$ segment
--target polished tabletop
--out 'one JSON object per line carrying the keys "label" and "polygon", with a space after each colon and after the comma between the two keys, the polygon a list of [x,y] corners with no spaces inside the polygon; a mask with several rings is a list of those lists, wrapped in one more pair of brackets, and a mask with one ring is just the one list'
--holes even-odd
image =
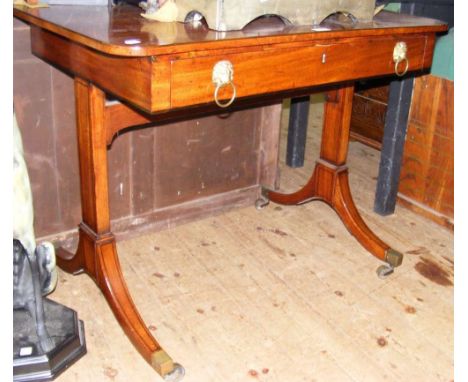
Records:
{"label": "polished tabletop", "polygon": [[142,9],[129,5],[120,5],[116,7],[98,6],[66,6],[52,5],[48,8],[31,9],[21,6],[14,6],[14,15],[22,20],[105,53],[126,56],[146,56],[164,54],[170,54],[209,49],[289,42],[328,39],[372,35],[384,35],[394,33],[416,33],[444,31],[447,27],[445,23],[431,19],[382,11],[370,22],[342,22],[326,21],[319,25],[297,26],[285,24],[277,18],[269,17],[255,21],[239,31],[222,32],[211,30],[204,24],[195,25],[176,22],[164,23],[148,20],[141,17]]}

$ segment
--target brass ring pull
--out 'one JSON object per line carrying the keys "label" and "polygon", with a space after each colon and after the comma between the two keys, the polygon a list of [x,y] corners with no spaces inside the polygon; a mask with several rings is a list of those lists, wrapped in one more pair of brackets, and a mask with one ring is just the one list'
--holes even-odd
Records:
{"label": "brass ring pull", "polygon": [[[230,82],[226,84],[221,84],[217,85],[215,91],[214,96],[215,102],[218,106],[222,108],[226,108],[230,106],[234,101],[236,97],[236,89],[235,85],[231,82]],[[232,89],[233,93],[230,100],[229,100],[225,103],[220,102],[218,99],[218,93],[220,89],[224,86],[228,86],[226,85],[230,85]]]}
{"label": "brass ring pull", "polygon": [[[395,74],[400,77],[404,76],[407,72],[409,67],[409,61],[407,57],[407,45],[405,42],[401,41],[397,42],[394,48],[393,55],[393,60],[395,63]],[[404,61],[405,62],[404,69],[403,71],[399,71],[400,63]]]}
{"label": "brass ring pull", "polygon": [[[214,94],[214,98],[215,102],[218,106],[222,108],[226,108],[232,104],[236,98],[236,88],[233,82],[233,76],[234,70],[231,61],[223,60],[216,63],[213,69],[212,76],[212,83],[216,86]],[[220,88],[230,85],[233,93],[231,97],[227,102],[223,103],[218,99],[218,95]]]}
{"label": "brass ring pull", "polygon": [[[396,61],[395,64],[395,71],[396,75],[401,77],[405,75],[407,73],[409,66],[409,60],[406,58],[402,59],[404,60]],[[399,72],[400,63],[403,63],[401,62],[405,62],[405,64],[404,68],[402,72]]]}

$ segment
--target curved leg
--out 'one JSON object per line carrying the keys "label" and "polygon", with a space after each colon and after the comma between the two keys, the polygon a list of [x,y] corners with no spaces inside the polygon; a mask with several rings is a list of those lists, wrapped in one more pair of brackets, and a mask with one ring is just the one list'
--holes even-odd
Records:
{"label": "curved leg", "polygon": [[278,204],[289,205],[294,205],[303,204],[307,202],[315,199],[319,199],[316,192],[316,171],[314,171],[312,175],[307,184],[303,186],[300,190],[290,194],[285,194],[269,190],[263,190],[262,195],[270,201]]}
{"label": "curved leg", "polygon": [[57,251],[57,264],[66,271],[75,274],[85,271],[94,280],[103,293],[123,330],[136,348],[148,363],[162,376],[169,380],[178,380],[173,377],[184,374],[180,372],[180,366],[174,364],[172,360],[148,330],[137,309],[131,297],[121,270],[117,252],[115,238],[110,229],[108,190],[106,131],[104,120],[105,97],[102,91],[86,81],[75,78],[75,88],[80,174],[80,184],[83,221],[79,227],[79,245],[75,255],[63,249]]}
{"label": "curved leg", "polygon": [[96,267],[96,282],[105,296],[118,321],[126,334],[143,357],[160,375],[164,376],[173,371],[174,365],[172,360],[150,333],[135,306],[126,285],[121,269],[116,249],[115,240],[111,240],[96,247],[97,262]]}
{"label": "curved leg", "polygon": [[400,266],[403,258],[402,254],[392,249],[377,236],[365,223],[355,205],[351,195],[349,184],[347,167],[343,171],[337,172],[336,177],[334,193],[332,199],[332,206],[347,228],[350,233],[360,242],[360,244],[376,257],[386,262],[392,267]]}
{"label": "curved leg", "polygon": [[57,265],[63,270],[68,273],[75,275],[77,275],[84,272],[84,264],[82,252],[80,248],[80,242],[76,253],[73,253],[61,247],[56,249]]}
{"label": "curved leg", "polygon": [[350,115],[352,107],[353,86],[348,85],[329,92],[325,109],[320,158],[317,162],[313,173],[307,184],[299,191],[289,194],[284,194],[268,190],[263,190],[263,196],[276,203],[290,205],[302,204],[312,200],[321,200],[330,205],[336,212],[352,235],[374,256],[388,263],[391,268],[401,265],[403,256],[377,237],[365,223],[356,207],[352,198],[348,180],[348,171],[346,163],[348,144]]}

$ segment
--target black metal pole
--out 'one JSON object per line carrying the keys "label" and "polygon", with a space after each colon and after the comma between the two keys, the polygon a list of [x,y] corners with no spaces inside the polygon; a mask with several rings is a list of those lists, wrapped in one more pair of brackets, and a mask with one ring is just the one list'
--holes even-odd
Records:
{"label": "black metal pole", "polygon": [[308,96],[291,99],[291,104],[289,122],[287,147],[286,160],[287,165],[294,168],[304,166],[304,159],[308,122],[310,99],[311,98]]}
{"label": "black metal pole", "polygon": [[[394,213],[396,205],[402,159],[405,141],[413,88],[414,78],[407,78],[393,81],[390,84],[388,104],[387,108],[381,152],[381,156],[374,205],[374,211],[381,215],[389,215]],[[415,10],[415,3],[409,3],[407,4],[401,4],[400,12],[413,15]]]}
{"label": "black metal pole", "polygon": [[406,134],[414,80],[413,78],[408,78],[397,81],[393,81],[390,85],[389,96],[382,145],[378,179],[374,204],[374,211],[381,215],[388,215],[393,213],[395,209],[399,184],[400,172]]}

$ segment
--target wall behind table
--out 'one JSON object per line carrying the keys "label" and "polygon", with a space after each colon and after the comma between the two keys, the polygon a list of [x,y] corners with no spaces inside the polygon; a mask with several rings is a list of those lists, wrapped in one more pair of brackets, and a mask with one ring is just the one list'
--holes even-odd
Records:
{"label": "wall behind table", "polygon": [[[119,235],[150,228],[156,230],[179,223],[201,218],[232,208],[254,204],[261,183],[272,187],[276,181],[281,104],[232,113],[228,116],[211,116],[183,122],[127,132],[115,139],[109,152],[109,189],[113,230]],[[15,19],[14,24],[14,105],[22,135],[34,199],[35,223],[36,236],[62,240],[73,236],[81,219],[73,87],[73,79],[30,54],[29,26]]]}

